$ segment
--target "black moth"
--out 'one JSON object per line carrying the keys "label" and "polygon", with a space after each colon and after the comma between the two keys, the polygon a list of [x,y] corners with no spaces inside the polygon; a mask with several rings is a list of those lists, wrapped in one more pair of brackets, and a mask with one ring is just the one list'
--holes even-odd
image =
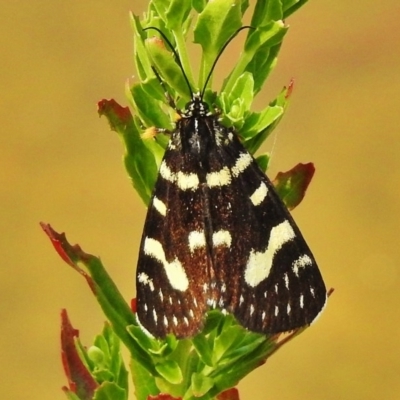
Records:
{"label": "black moth", "polygon": [[136,277],[137,297],[137,315],[140,325],[153,336],[161,339],[170,333],[179,338],[190,337],[201,331],[207,311],[215,308],[234,315],[240,324],[251,331],[267,334],[286,332],[308,325],[319,315],[326,302],[326,289],[315,259],[289,212],[276,193],[272,184],[240,141],[236,132],[220,123],[216,114],[210,111],[201,94],[196,94],[180,114],[163,159],[147,214],[141,243]]}

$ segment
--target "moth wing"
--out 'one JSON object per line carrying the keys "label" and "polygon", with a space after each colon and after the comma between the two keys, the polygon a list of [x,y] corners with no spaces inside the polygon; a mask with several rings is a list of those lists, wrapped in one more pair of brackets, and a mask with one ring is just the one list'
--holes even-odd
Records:
{"label": "moth wing", "polygon": [[233,176],[230,184],[210,188],[209,209],[213,232],[217,235],[212,255],[216,289],[214,293],[213,305],[234,314],[240,323],[250,330],[270,334],[288,331],[310,324],[321,311],[326,301],[326,289],[313,255],[291,215],[277,194],[271,182],[260,169],[253,159],[234,134],[231,142],[218,148],[218,155],[212,158],[215,162],[209,169],[218,171],[221,166],[229,166]]}
{"label": "moth wing", "polygon": [[137,274],[137,313],[140,324],[155,337],[163,337],[172,332],[177,338],[192,336],[202,329],[207,306],[207,296],[204,290],[204,283],[209,281],[209,256],[207,247],[202,245],[204,241],[204,196],[200,190],[183,190],[177,185],[178,171],[181,171],[181,180],[187,179],[190,185],[190,171],[196,167],[180,153],[173,149],[167,149],[160,170],[160,174],[155,186],[153,197],[148,209],[139,256]]}

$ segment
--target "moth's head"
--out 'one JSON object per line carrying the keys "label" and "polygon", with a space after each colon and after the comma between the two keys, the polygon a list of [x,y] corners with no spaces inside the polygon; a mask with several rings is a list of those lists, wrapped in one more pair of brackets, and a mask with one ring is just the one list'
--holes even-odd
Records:
{"label": "moth's head", "polygon": [[209,109],[208,104],[203,101],[200,93],[196,93],[198,94],[194,94],[192,100],[187,103],[183,112],[183,116],[188,118],[193,117],[202,117],[207,115],[209,111]]}

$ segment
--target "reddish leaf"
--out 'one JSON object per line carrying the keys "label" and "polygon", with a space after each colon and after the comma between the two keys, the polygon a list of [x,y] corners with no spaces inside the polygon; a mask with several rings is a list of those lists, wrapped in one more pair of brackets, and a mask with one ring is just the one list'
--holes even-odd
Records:
{"label": "reddish leaf", "polygon": [[132,312],[136,314],[137,310],[137,303],[136,298],[133,298],[131,301],[131,308]]}
{"label": "reddish leaf", "polygon": [[92,279],[83,269],[79,267],[77,263],[80,261],[86,262],[91,256],[83,252],[79,245],[70,245],[66,238],[65,233],[57,233],[50,225],[41,222],[40,224],[42,228],[49,238],[55,249],[62,259],[76,270],[82,275],[84,276],[87,281],[93,292],[95,292],[95,286]]}
{"label": "reddish leaf", "polygon": [[183,398],[176,398],[168,394],[161,394],[163,393],[154,396],[150,394],[147,398],[147,400],[180,400]]}
{"label": "reddish leaf", "polygon": [[105,115],[109,122],[111,129],[115,131],[120,131],[132,120],[132,116],[130,111],[128,107],[124,107],[120,105],[113,99],[108,100],[104,99],[98,102],[98,110],[99,116]]}
{"label": "reddish leaf", "polygon": [[[91,400],[98,385],[82,361],[76,348],[74,338],[79,338],[79,331],[73,328],[69,320],[66,310],[62,310],[61,315],[62,322],[61,331],[61,337],[62,361],[65,373],[68,379],[69,386],[69,390],[78,395],[81,400]],[[63,387],[63,391],[68,391],[68,388]]]}
{"label": "reddish leaf", "polygon": [[310,163],[305,164],[299,163],[295,167],[288,171],[278,173],[273,183],[278,194],[289,210],[291,210],[297,206],[302,200],[315,171],[314,165]]}
{"label": "reddish leaf", "polygon": [[285,94],[285,99],[289,99],[289,98],[291,95],[293,91],[294,87],[294,79],[291,79],[288,86],[286,96]]}
{"label": "reddish leaf", "polygon": [[226,390],[221,393],[217,395],[217,400],[240,400],[239,393],[237,389],[235,388],[231,388],[227,390]]}

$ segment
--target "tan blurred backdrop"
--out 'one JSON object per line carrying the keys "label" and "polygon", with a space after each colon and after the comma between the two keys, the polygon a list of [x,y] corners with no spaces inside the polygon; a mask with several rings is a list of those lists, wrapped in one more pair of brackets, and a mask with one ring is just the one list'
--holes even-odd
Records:
{"label": "tan blurred backdrop", "polygon": [[[57,256],[39,227],[38,221],[50,222],[57,230],[66,231],[72,243],[79,242],[87,252],[100,255],[127,300],[134,296],[134,274],[145,209],[130,186],[121,162],[122,148],[116,135],[109,130],[106,120],[97,117],[96,102],[103,98],[113,98],[125,105],[124,82],[133,75],[132,38],[128,15],[129,9],[140,15],[145,9],[144,1],[61,1],[1,0],[0,5],[0,78],[1,82],[0,217],[2,266],[0,272],[0,353],[1,399],[65,399],[59,387],[66,384],[59,357],[59,312],[65,306],[86,345],[101,330],[103,317],[84,281]],[[304,203],[293,213],[318,260],[327,285],[336,289],[325,312],[318,322],[240,384],[243,399],[371,400],[400,398],[399,304],[400,300],[399,186],[400,180],[399,108],[400,104],[400,3],[396,0],[352,2],[312,1],[287,21],[291,26],[276,69],[256,105],[260,109],[293,77],[297,80],[289,111],[273,138],[268,141],[264,150],[274,150],[270,176],[301,162],[314,161],[317,171]],[[216,69],[220,80],[237,53],[238,43],[232,43]]]}

